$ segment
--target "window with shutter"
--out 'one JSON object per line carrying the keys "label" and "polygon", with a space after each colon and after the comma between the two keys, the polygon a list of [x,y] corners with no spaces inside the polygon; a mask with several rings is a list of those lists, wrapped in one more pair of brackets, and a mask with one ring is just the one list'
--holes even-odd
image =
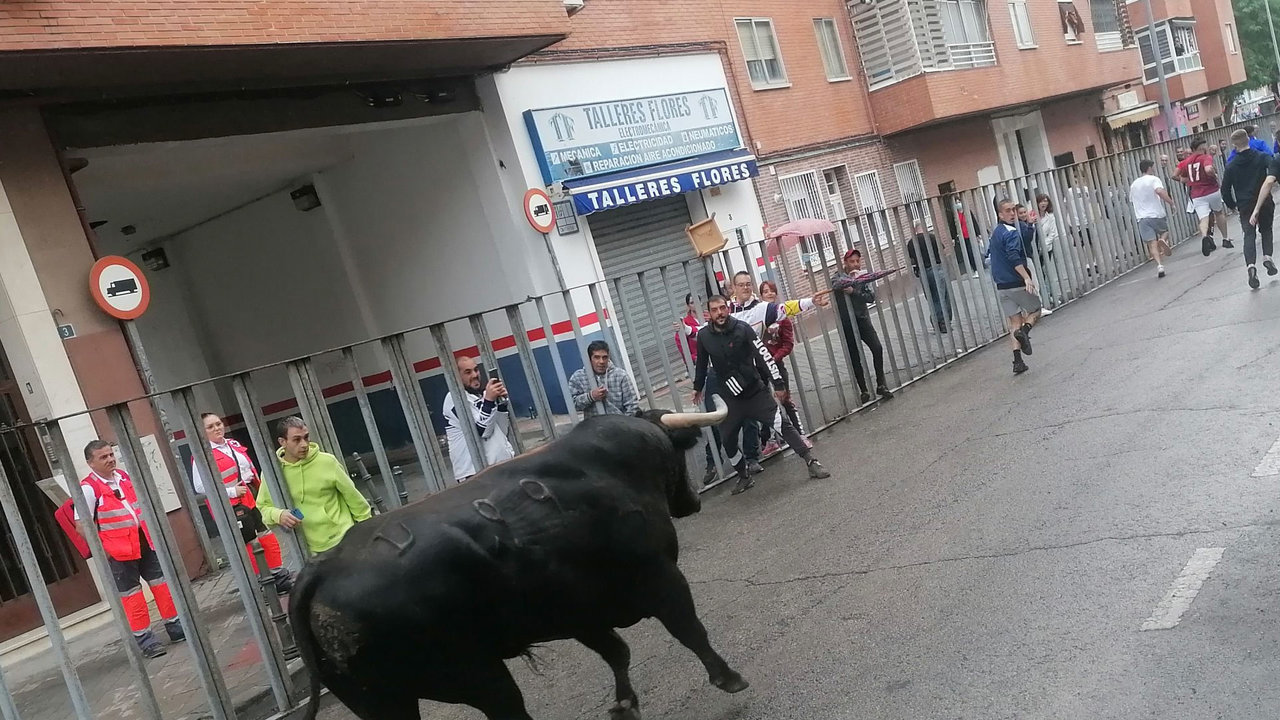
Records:
{"label": "window with shutter", "polygon": [[776,38],[771,20],[764,18],[740,18],[734,20],[749,75],[753,88],[761,89],[786,85],[787,78],[777,44]]}

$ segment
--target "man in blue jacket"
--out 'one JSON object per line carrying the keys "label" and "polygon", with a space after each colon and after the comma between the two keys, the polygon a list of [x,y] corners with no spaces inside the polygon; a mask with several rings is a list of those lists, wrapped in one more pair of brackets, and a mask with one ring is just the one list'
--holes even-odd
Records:
{"label": "man in blue jacket", "polygon": [[1041,304],[1033,278],[1029,270],[1021,232],[1017,224],[1016,204],[1011,200],[1005,199],[998,204],[999,223],[994,230],[989,243],[990,267],[1001,308],[1007,318],[1013,344],[1013,371],[1016,376],[1028,370],[1022,356],[1032,354],[1030,334],[1041,313]]}

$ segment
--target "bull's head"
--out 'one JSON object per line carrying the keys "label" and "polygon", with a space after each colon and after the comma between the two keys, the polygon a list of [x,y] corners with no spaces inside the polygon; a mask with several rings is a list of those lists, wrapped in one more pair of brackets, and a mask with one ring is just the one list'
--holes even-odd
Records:
{"label": "bull's head", "polygon": [[711,412],[675,412],[664,410],[640,411],[639,416],[663,427],[681,456],[676,477],[668,479],[666,490],[671,516],[678,518],[685,517],[699,511],[701,506],[698,492],[693,486],[683,456],[684,452],[696,447],[701,436],[701,428],[717,425],[725,419],[728,411],[725,402],[718,396],[711,396],[715,409]]}

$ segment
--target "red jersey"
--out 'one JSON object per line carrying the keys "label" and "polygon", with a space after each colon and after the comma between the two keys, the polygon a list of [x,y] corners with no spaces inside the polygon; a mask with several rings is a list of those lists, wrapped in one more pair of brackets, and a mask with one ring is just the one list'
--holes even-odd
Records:
{"label": "red jersey", "polygon": [[1179,174],[1190,187],[1190,198],[1199,198],[1219,191],[1219,183],[1216,175],[1207,172],[1205,168],[1214,168],[1214,163],[1212,157],[1205,153],[1194,153],[1183,160],[1178,166]]}

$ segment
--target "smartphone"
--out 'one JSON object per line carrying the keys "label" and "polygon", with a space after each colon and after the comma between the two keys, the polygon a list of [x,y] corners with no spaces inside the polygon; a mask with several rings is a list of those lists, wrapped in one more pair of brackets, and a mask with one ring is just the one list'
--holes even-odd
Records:
{"label": "smartphone", "polygon": [[488,376],[491,381],[496,380],[500,380],[499,374],[497,368],[488,370]]}

